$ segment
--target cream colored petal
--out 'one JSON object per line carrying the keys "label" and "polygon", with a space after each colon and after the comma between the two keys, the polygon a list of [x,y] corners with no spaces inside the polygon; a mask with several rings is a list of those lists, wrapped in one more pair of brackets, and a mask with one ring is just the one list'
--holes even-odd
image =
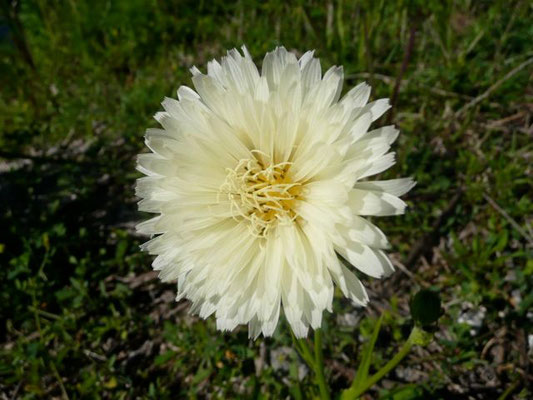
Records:
{"label": "cream colored petal", "polygon": [[379,278],[390,275],[394,270],[392,264],[385,254],[381,251],[356,242],[350,242],[347,247],[336,247],[336,251],[345,259],[365,274],[375,278]]}
{"label": "cream colored petal", "polygon": [[395,196],[385,192],[380,192],[356,189],[354,189],[349,192],[349,198],[348,203],[350,208],[355,214],[360,215],[386,216],[403,214],[407,205],[402,200]]}
{"label": "cream colored petal", "polygon": [[371,92],[371,88],[366,82],[362,82],[355,87],[350,90],[343,98],[341,102],[351,109],[364,107],[368,101]]}
{"label": "cream colored petal", "polygon": [[377,181],[359,182],[354,185],[354,188],[362,190],[367,190],[385,192],[398,197],[403,195],[410,191],[417,183],[411,178],[401,178],[397,179]]}
{"label": "cream colored petal", "polygon": [[340,262],[337,259],[335,262],[328,265],[333,279],[344,295],[356,304],[360,306],[366,306],[369,299],[364,287],[358,278]]}
{"label": "cream colored petal", "polygon": [[352,222],[346,227],[339,227],[339,229],[346,238],[350,241],[358,242],[369,246],[373,248],[384,249],[389,248],[390,245],[384,233],[376,226],[362,217],[357,216],[353,216]]}

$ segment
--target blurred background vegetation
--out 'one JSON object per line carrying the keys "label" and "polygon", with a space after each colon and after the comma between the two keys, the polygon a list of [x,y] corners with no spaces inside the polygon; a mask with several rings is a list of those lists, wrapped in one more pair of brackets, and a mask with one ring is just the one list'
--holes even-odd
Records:
{"label": "blurred background vegetation", "polygon": [[2,0],[0,27],[0,392],[1,398],[311,398],[310,375],[291,348],[287,325],[282,322],[273,338],[248,341],[245,327],[229,335],[216,332],[212,318],[205,322],[189,315],[187,303],[174,303],[175,285],[159,283],[150,266],[151,258],[138,252],[141,241],[133,227],[146,216],[137,213],[134,193],[136,153],[144,152],[143,135],[164,96],[174,96],[179,85],[192,85],[188,70],[245,43],[259,65],[265,52],[281,44],[299,54],[314,48],[325,66],[344,65],[347,88],[366,79],[374,88],[373,97],[391,97],[395,107],[387,118],[399,126],[398,164],[383,177],[414,176],[419,185],[406,197],[411,208],[405,216],[377,221],[393,243],[392,257],[398,271],[386,281],[364,279],[372,299],[367,309],[357,309],[338,295],[324,327],[328,378],[335,392],[348,385],[379,313],[386,313],[373,362],[377,369],[406,337],[411,325],[407,301],[420,288],[431,288],[440,292],[445,310],[433,344],[416,350],[366,397],[389,399],[532,399],[533,295],[533,132],[532,127],[533,5],[527,1],[360,1],[84,0]]}

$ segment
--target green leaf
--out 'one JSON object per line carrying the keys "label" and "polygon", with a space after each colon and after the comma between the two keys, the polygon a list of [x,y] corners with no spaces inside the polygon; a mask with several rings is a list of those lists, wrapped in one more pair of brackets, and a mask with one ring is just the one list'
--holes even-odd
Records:
{"label": "green leaf", "polygon": [[383,396],[381,400],[410,400],[423,398],[424,392],[421,388],[416,385],[412,384],[407,385],[393,390],[389,393]]}
{"label": "green leaf", "polygon": [[291,385],[289,388],[289,390],[295,400],[302,400],[303,398],[300,382],[298,369],[298,365],[295,361],[290,364],[289,374],[291,379]]}
{"label": "green leaf", "polygon": [[375,326],[370,340],[366,346],[363,352],[361,363],[357,371],[357,373],[352,384],[352,389],[357,390],[363,386],[368,376],[369,369],[371,364],[373,350],[378,337],[384,316],[383,313],[378,320]]}
{"label": "green leaf", "polygon": [[154,365],[157,366],[161,365],[166,363],[176,356],[176,352],[174,351],[169,351],[157,356],[154,361]]}
{"label": "green leaf", "polygon": [[197,371],[195,375],[192,380],[192,384],[194,385],[198,384],[206,379],[210,376],[212,372],[210,369],[206,369],[202,367],[200,367]]}

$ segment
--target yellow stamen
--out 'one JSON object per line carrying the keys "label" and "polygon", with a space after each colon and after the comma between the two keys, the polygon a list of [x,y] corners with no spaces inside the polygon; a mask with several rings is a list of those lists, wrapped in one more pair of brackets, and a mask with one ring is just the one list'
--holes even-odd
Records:
{"label": "yellow stamen", "polygon": [[[297,215],[293,208],[294,202],[301,194],[301,183],[291,182],[289,170],[292,163],[288,162],[273,164],[265,153],[258,150],[252,150],[253,158],[240,160],[234,170],[227,168],[227,175],[224,183],[220,189],[219,195],[225,194],[230,202],[230,209],[234,220],[246,219],[250,224],[250,230],[253,235],[259,237],[265,237],[271,228],[279,223],[289,223],[295,221]],[[262,160],[258,160],[257,155],[260,155]]]}

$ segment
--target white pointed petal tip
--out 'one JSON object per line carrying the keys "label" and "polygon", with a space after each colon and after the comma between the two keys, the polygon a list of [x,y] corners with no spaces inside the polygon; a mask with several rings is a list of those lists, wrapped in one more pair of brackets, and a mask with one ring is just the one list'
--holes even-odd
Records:
{"label": "white pointed petal tip", "polygon": [[201,75],[202,74],[200,70],[195,66],[194,66],[190,68],[190,71],[193,76]]}

